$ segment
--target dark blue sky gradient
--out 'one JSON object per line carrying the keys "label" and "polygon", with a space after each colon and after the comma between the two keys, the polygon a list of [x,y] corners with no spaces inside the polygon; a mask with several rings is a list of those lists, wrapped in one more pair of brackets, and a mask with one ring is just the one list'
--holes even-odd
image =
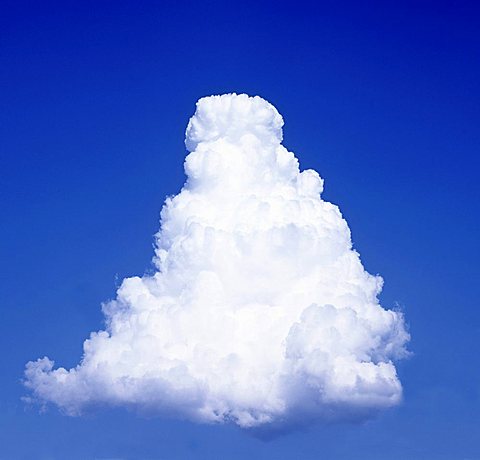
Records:
{"label": "dark blue sky gradient", "polygon": [[[479,267],[480,13],[474,2],[196,2],[20,2],[2,2],[0,14],[0,211],[1,309],[0,332],[0,459],[293,459],[480,459]],[[325,198],[339,205],[352,230],[354,243],[367,269],[386,278],[382,301],[385,307],[403,306],[411,330],[413,356],[398,366],[405,391],[404,404],[362,425],[315,426],[265,443],[233,427],[216,427],[159,419],[142,419],[127,411],[103,409],[81,418],[64,417],[53,407],[42,415],[19,400],[26,392],[20,382],[26,361],[47,355],[64,367],[77,365],[87,334],[102,327],[101,302],[113,297],[121,278],[151,270],[152,245],[164,197],[178,192],[183,183],[184,131],[198,97],[232,91],[262,96],[274,104],[285,117],[284,144],[299,157],[302,168],[315,168],[325,179]]]}

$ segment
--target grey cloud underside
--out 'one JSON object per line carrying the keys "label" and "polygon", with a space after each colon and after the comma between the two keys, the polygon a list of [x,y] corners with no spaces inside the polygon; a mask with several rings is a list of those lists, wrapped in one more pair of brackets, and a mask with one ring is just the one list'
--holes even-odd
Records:
{"label": "grey cloud underside", "polygon": [[405,345],[409,338],[401,313],[380,307],[377,297],[384,281],[367,273],[352,246],[349,227],[336,206],[321,199],[323,181],[313,169],[300,172],[297,158],[281,145],[283,119],[274,107],[262,98],[231,94],[201,98],[187,128],[186,145],[190,152],[185,161],[186,183],[178,195],[167,199],[161,213],[161,227],[156,237],[155,274],[125,279],[118,290],[116,299],[104,305],[107,330],[93,333],[85,342],[82,362],[73,369],[56,368],[48,357],[27,364],[25,384],[40,403],[53,403],[72,416],[97,403],[129,407],[182,417],[201,422],[233,422],[245,428],[288,423],[303,417],[314,419],[347,419],[355,414],[367,415],[400,402],[402,390],[393,361],[406,355]]}

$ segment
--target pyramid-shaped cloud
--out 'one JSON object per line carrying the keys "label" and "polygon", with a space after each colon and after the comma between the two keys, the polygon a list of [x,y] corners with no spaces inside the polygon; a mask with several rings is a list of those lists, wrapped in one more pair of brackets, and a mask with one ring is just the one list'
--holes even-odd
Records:
{"label": "pyramid-shaped cloud", "polygon": [[281,144],[283,119],[273,106],[259,97],[230,94],[201,98],[187,128],[185,170],[188,178],[180,194],[166,200],[161,215],[161,227],[156,237],[155,274],[124,279],[114,300],[104,305],[107,330],[93,333],[85,342],[82,362],[73,369],[56,368],[48,357],[27,364],[26,384],[40,403],[53,402],[72,416],[96,404],[133,407],[153,413],[174,415],[202,422],[233,422],[243,427],[279,425],[314,419],[344,419],[369,415],[399,402],[402,389],[392,360],[403,357],[408,336],[401,313],[382,308],[378,301],[383,279],[366,273],[352,244],[349,229],[337,206],[322,200],[323,181],[314,170],[299,171],[298,159]]}

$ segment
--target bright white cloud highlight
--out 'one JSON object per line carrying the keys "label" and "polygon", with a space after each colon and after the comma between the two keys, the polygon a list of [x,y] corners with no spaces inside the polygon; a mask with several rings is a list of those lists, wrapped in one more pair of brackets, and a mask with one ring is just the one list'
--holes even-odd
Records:
{"label": "bright white cloud highlight", "polygon": [[116,299],[104,305],[107,330],[93,333],[85,342],[82,362],[73,369],[56,368],[48,357],[26,364],[26,383],[38,401],[54,403],[73,416],[93,404],[126,405],[153,413],[169,414],[203,422],[233,422],[243,427],[281,425],[315,419],[343,419],[367,415],[400,402],[401,386],[392,360],[403,357],[408,336],[401,313],[381,308],[377,299],[383,280],[366,272],[351,242],[349,227],[336,206],[321,199],[323,181],[313,169],[300,172],[297,158],[281,144],[283,120],[275,108],[262,98],[231,94],[201,98],[186,130],[186,146],[190,152],[185,161],[187,180],[180,194],[167,199],[161,214],[161,227],[156,237],[155,275],[124,279]]}

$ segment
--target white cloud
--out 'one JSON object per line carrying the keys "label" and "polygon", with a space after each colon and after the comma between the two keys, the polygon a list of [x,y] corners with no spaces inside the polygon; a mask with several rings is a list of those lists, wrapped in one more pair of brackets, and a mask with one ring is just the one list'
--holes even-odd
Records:
{"label": "white cloud", "polygon": [[324,182],[313,169],[300,172],[297,158],[281,145],[283,119],[274,107],[262,98],[231,94],[200,99],[186,131],[186,146],[190,152],[185,161],[186,183],[179,195],[167,199],[161,214],[161,227],[156,237],[155,275],[124,279],[115,300],[104,305],[107,330],[93,333],[85,342],[82,362],[73,369],[56,368],[48,357],[27,364],[25,382],[38,402],[53,403],[74,416],[94,404],[120,405],[207,422],[233,422],[243,427],[282,425],[313,419],[346,419],[367,415],[400,402],[402,389],[392,360],[403,356],[408,338],[401,313],[381,308],[377,299],[383,280],[366,272],[352,247],[349,228],[336,206],[320,198]]}

